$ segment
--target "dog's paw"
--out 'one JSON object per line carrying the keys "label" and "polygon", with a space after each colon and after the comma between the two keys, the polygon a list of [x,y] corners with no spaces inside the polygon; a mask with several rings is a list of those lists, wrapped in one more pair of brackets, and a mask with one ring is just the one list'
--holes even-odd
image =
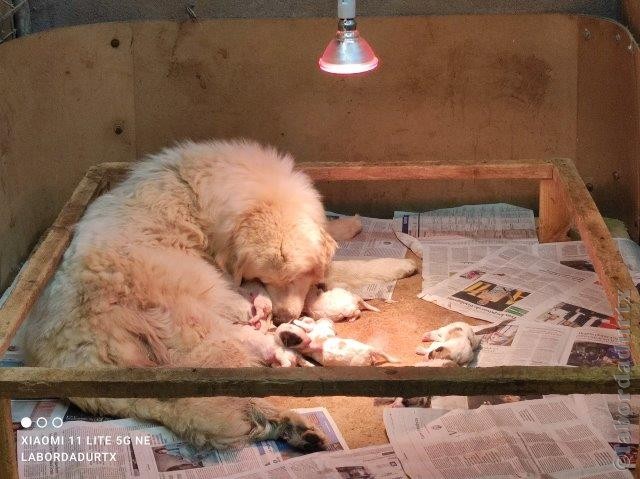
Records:
{"label": "dog's paw", "polygon": [[315,366],[303,357],[299,352],[289,349],[277,347],[275,351],[274,350],[273,360],[271,364],[272,367],[294,367],[299,366],[306,367],[310,367]]}
{"label": "dog's paw", "polygon": [[360,216],[356,215],[352,217],[342,217],[329,222],[326,229],[332,238],[337,241],[342,241],[352,239],[362,231],[362,224]]}
{"label": "dog's paw", "polygon": [[411,276],[418,271],[418,266],[413,260],[409,259],[395,259],[389,258],[389,274],[395,279],[400,279]]}
{"label": "dog's paw", "polygon": [[328,441],[324,433],[318,428],[304,419],[301,415],[292,411],[284,413],[281,420],[283,425],[283,432],[281,437],[293,446],[301,450],[309,452],[324,450],[326,449]]}
{"label": "dog's paw", "polygon": [[272,317],[273,307],[271,299],[267,297],[262,295],[257,295],[253,300],[252,317],[250,323],[254,325],[254,327],[260,328],[261,321],[270,321]]}

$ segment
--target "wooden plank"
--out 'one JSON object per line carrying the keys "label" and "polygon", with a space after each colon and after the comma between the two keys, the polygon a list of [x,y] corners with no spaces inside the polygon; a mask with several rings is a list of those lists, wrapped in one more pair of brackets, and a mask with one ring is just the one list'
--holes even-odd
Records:
{"label": "wooden plank", "polygon": [[[47,397],[151,397],[242,396],[261,397],[274,395],[302,397],[317,396],[409,396],[442,395],[525,394],[615,393],[619,389],[614,376],[619,370],[615,367],[590,368],[509,366],[489,368],[350,367],[282,368],[168,368],[136,369],[116,368],[94,369],[6,368],[0,369],[0,397],[28,398]],[[625,393],[640,393],[640,372],[633,368],[629,389],[625,389]]]}
{"label": "wooden plank", "polygon": [[12,425],[11,408],[11,401],[8,399],[0,399],[0,478],[5,479],[18,479],[17,466],[17,457],[14,434]]}
{"label": "wooden plank", "polygon": [[554,161],[557,174],[554,175],[572,213],[576,227],[587,250],[612,308],[623,315],[619,320],[620,326],[624,329],[629,329],[631,333],[630,343],[632,354],[637,362],[640,358],[640,298],[626,266],[591,196],[587,190],[573,162],[566,159],[559,159]]}
{"label": "wooden plank", "polygon": [[568,240],[568,232],[572,223],[571,213],[567,206],[562,189],[558,185],[557,181],[553,179],[540,180],[539,207],[539,221],[538,232],[539,240],[544,243],[550,242],[563,241]]}
{"label": "wooden plank", "polygon": [[629,31],[616,22],[604,22],[600,19],[578,16],[576,36],[578,40],[577,116],[576,154],[568,157],[574,158],[579,171],[586,183],[591,183],[593,197],[603,215],[619,219],[625,222],[633,239],[638,242],[640,232],[639,225],[640,206],[637,201],[640,196],[640,106],[638,102],[638,72],[636,64],[638,60],[638,46]]}
{"label": "wooden plank", "polygon": [[506,162],[460,162],[440,163],[432,162],[404,164],[391,163],[379,164],[321,163],[308,164],[302,163],[297,166],[306,173],[315,181],[378,181],[401,180],[431,180],[454,179],[474,180],[483,179],[547,179],[552,178],[553,166],[549,163],[534,160],[532,161]]}
{"label": "wooden plank", "polygon": [[[2,241],[2,253],[0,257],[0,291],[8,286],[14,278],[20,263],[26,259],[34,245],[52,223],[90,166],[106,161],[129,161],[135,158],[135,122],[133,92],[133,63],[130,49],[132,33],[130,24],[113,24],[91,25],[23,37],[0,45],[0,65],[10,65],[10,74],[0,75],[0,218],[0,237]],[[121,134],[115,133],[115,125],[123,125]],[[39,131],[38,135],[24,135],[25,131]],[[120,45],[116,49],[110,44],[116,38]]]}
{"label": "wooden plank", "polygon": [[40,294],[53,274],[72,237],[73,231],[73,226],[83,214],[90,201],[94,198],[101,188],[101,179],[106,168],[101,167],[91,168],[81,181],[47,233],[42,241],[27,261],[17,280],[16,285],[3,306],[0,310],[0,355],[5,352],[17,330]]}

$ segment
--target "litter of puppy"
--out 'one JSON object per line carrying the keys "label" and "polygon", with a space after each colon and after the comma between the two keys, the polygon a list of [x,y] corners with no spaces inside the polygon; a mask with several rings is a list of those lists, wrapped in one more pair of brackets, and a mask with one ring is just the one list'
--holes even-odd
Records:
{"label": "litter of puppy", "polygon": [[297,351],[324,366],[373,366],[386,363],[393,363],[398,361],[381,350],[361,342],[351,339],[337,337],[330,321],[325,319],[318,321],[318,333],[307,317],[302,322],[281,324],[275,331],[276,342],[283,346]]}

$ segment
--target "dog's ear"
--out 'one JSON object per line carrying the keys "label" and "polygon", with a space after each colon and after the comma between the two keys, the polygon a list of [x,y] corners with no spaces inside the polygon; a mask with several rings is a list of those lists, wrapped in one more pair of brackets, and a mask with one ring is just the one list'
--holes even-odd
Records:
{"label": "dog's ear", "polygon": [[215,259],[216,263],[221,270],[225,271],[232,276],[234,285],[238,287],[241,285],[243,277],[246,260],[246,256],[233,253],[229,254],[225,251],[222,251],[216,254]]}
{"label": "dog's ear", "polygon": [[338,246],[336,242],[323,227],[321,230],[322,239],[321,237],[322,245],[323,268],[326,270],[333,257]]}

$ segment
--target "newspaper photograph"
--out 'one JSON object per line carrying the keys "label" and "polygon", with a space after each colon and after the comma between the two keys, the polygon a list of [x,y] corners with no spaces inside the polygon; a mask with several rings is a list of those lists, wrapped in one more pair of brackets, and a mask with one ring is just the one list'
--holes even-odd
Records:
{"label": "newspaper photograph", "polygon": [[622,462],[630,468],[634,468],[637,461],[640,426],[639,427],[640,411],[640,396],[630,396],[627,401],[622,401],[619,395],[606,395],[600,394],[588,395],[574,394],[569,396],[574,402],[576,412],[579,416],[587,419],[590,423],[610,445]]}
{"label": "newspaper photograph", "polygon": [[425,409],[408,409],[387,408],[384,412],[385,426],[390,440],[408,475],[412,477],[451,477],[464,478],[505,476],[516,477],[539,474],[549,474],[553,477],[587,477],[611,473],[616,477],[631,477],[630,473],[621,467],[611,447],[590,424],[580,417],[574,409],[573,400],[563,397],[546,398],[546,399],[507,403],[495,406],[484,406],[471,410],[452,410],[434,420],[425,420]]}
{"label": "newspaper photograph", "polygon": [[[503,241],[487,240],[469,240],[453,239],[443,242],[438,239],[424,239],[421,241],[423,262],[422,273],[422,291],[424,292],[429,288],[433,287],[480,261],[486,257],[499,251],[507,244]],[[524,252],[530,252],[533,244],[527,241],[517,243],[509,243],[511,247]]]}
{"label": "newspaper photograph", "polygon": [[[423,291],[419,297],[449,309],[476,318],[494,323],[506,319],[537,319],[541,321],[554,321],[557,315],[567,305],[586,309],[574,312],[574,316],[595,313],[604,317],[594,317],[592,322],[598,322],[599,326],[615,327],[616,323],[615,318],[611,317],[611,311],[606,296],[597,282],[597,276],[594,272],[577,270],[555,262],[542,259],[514,248],[506,246],[444,281]],[[549,314],[555,308],[555,313]]]}
{"label": "newspaper photograph", "polygon": [[628,357],[628,341],[619,330],[590,327],[577,328],[525,321],[506,320],[500,323],[482,328],[476,328],[476,334],[481,335],[481,345],[473,365],[479,367],[511,365],[542,366],[564,365],[573,366],[591,366],[614,365]]}
{"label": "newspaper photograph", "polygon": [[[181,479],[227,477],[239,473],[267,467],[304,455],[281,440],[263,441],[225,450],[199,449],[184,441],[162,426],[157,426],[138,430],[137,434],[149,436],[150,440],[148,444],[134,445],[135,455],[146,463],[152,463],[157,471],[161,479]],[[324,431],[329,440],[327,451],[341,451],[349,448],[326,408],[308,408],[296,410]]]}
{"label": "newspaper photograph", "polygon": [[448,208],[419,213],[401,212],[394,212],[394,228],[398,231],[421,239],[433,236],[455,236],[476,239],[506,240],[510,241],[525,240],[532,240],[537,241],[537,235],[534,214],[532,210],[502,203],[494,204],[470,205],[452,208]]}
{"label": "newspaper photograph", "polygon": [[402,469],[401,464],[391,445],[387,444],[379,446],[373,446],[347,451],[321,452],[299,457],[262,469],[231,476],[227,479],[363,479],[403,479],[407,477]]}

